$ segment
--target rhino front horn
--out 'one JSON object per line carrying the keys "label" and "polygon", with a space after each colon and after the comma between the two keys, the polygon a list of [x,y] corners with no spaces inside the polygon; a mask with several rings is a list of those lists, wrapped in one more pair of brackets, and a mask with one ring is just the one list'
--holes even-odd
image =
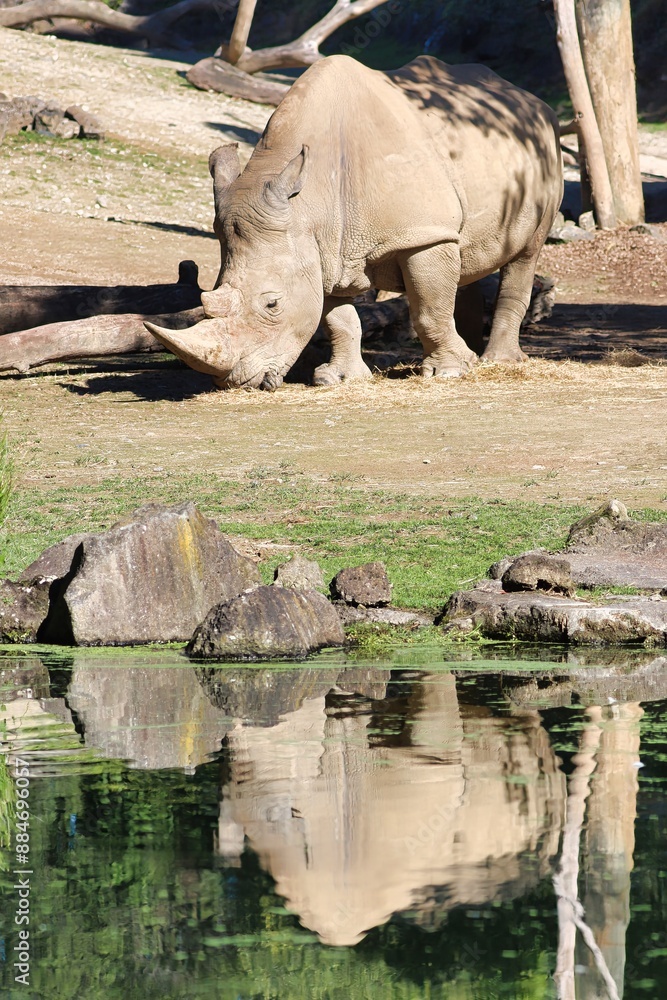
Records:
{"label": "rhino front horn", "polygon": [[220,329],[220,320],[204,320],[195,326],[185,330],[171,330],[160,327],[146,320],[144,325],[157,340],[194,370],[220,378],[225,378],[232,370],[237,361],[232,349],[232,338]]}

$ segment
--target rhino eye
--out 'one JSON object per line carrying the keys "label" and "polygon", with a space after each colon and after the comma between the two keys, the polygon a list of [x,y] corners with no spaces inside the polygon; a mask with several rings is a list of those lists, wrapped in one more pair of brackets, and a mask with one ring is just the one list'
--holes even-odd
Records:
{"label": "rhino eye", "polygon": [[271,299],[266,302],[266,307],[270,310],[275,310],[278,306],[278,299]]}

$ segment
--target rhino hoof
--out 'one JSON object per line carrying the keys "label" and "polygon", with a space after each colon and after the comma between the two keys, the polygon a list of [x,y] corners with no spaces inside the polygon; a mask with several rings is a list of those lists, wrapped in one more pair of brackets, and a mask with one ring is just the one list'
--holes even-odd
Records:
{"label": "rhino hoof", "polygon": [[272,372],[267,372],[260,385],[260,389],[271,392],[276,391],[283,383],[283,378],[282,376]]}
{"label": "rhino hoof", "polygon": [[339,368],[331,363],[321,365],[315,369],[313,377],[313,386],[331,386],[336,385],[344,381],[351,381],[372,378],[372,374],[369,368],[362,361],[358,365],[345,369]]}

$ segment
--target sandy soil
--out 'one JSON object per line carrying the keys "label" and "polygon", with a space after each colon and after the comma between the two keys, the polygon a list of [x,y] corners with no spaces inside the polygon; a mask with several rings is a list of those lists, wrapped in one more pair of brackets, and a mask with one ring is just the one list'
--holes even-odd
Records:
{"label": "sandy soil", "polygon": [[[276,394],[211,392],[208,380],[158,356],[52,367],[23,376],[0,376],[0,405],[17,450],[22,481],[48,489],[54,485],[96,481],[116,475],[169,476],[194,469],[227,478],[260,464],[271,469],[286,459],[318,480],[339,472],[391,490],[454,496],[473,495],[595,502],[613,495],[634,505],[667,504],[667,364],[632,367],[598,363],[612,349],[630,346],[641,356],[614,356],[625,362],[667,359],[667,242],[622,231],[584,245],[546,248],[539,268],[558,279],[559,304],[552,320],[526,334],[526,350],[551,361],[532,361],[519,370],[483,370],[461,380],[432,382],[379,378],[368,384],[320,391],[290,385]],[[173,281],[179,259],[192,258],[199,262],[204,288],[213,284],[219,253],[210,229],[212,206],[206,156],[221,141],[240,141],[246,156],[272,110],[193,90],[177,75],[186,65],[139,53],[0,30],[1,87],[9,94],[39,93],[60,102],[85,104],[107,124],[109,137],[105,144],[8,142],[0,146],[0,280],[9,283],[70,282],[107,283]],[[646,147],[661,156],[661,136]],[[573,356],[597,364],[562,361]]]}

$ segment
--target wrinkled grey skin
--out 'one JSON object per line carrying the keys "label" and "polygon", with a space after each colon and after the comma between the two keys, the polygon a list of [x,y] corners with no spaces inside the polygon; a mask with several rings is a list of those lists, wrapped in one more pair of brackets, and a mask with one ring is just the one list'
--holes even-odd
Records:
{"label": "wrinkled grey skin", "polygon": [[216,210],[215,231],[221,243],[221,270],[214,290],[201,296],[207,319],[187,331],[150,330],[170,349],[197,370],[211,373],[219,385],[276,388],[322,322],[332,340],[332,360],[315,371],[315,385],[371,376],[360,352],[361,326],[352,299],[370,288],[407,292],[413,324],[424,347],[423,375],[459,375],[478,360],[456,331],[453,315],[456,289],[501,269],[500,289],[490,340],[483,357],[513,363],[525,359],[519,345],[519,327],[529,304],[536,262],[563,195],[557,118],[545,104],[480,66],[448,66],[426,56],[389,75],[374,71],[343,55],[317,61],[293,86],[271,118],[245,170],[241,172],[236,144],[220,147],[210,155]]}

